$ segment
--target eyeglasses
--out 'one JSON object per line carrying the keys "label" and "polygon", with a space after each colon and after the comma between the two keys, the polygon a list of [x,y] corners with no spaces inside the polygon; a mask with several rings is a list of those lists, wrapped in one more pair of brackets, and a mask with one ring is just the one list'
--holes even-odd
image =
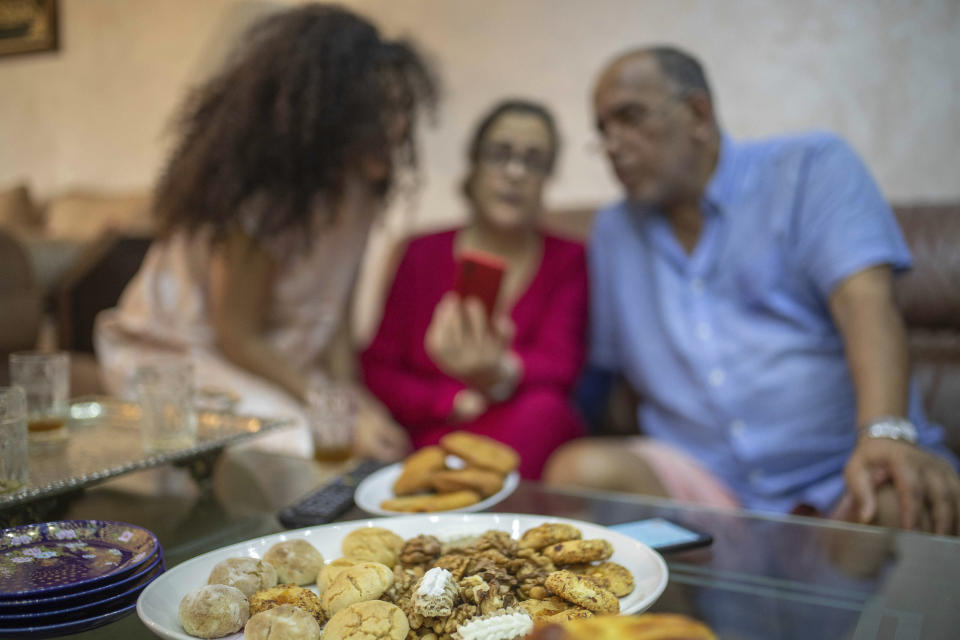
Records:
{"label": "eyeglasses", "polygon": [[624,131],[631,132],[641,132],[651,119],[665,112],[670,108],[681,102],[674,99],[667,99],[653,106],[637,102],[632,102],[624,104],[611,111],[603,120],[597,120],[596,127],[602,139],[607,140],[616,133]]}
{"label": "eyeglasses", "polygon": [[506,170],[515,162],[529,174],[537,176],[543,176],[549,173],[551,167],[552,159],[547,153],[539,149],[531,149],[522,152],[504,144],[498,144],[481,147],[479,156],[481,161],[490,166],[502,170]]}

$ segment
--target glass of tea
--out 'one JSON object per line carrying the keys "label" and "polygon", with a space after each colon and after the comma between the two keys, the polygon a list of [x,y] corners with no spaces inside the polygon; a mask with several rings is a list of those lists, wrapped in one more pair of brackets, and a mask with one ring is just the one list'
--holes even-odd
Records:
{"label": "glass of tea", "polygon": [[14,352],[9,357],[11,383],[24,389],[26,401],[26,418],[30,443],[49,443],[65,441],[67,437],[67,423],[69,412],[69,393],[70,361],[69,354],[65,352]]}
{"label": "glass of tea", "polygon": [[27,483],[28,477],[26,402],[24,391],[19,387],[0,387],[0,493],[18,490]]}
{"label": "glass of tea", "polygon": [[351,457],[354,438],[354,429],[357,412],[357,402],[352,391],[347,387],[334,383],[327,382],[310,390],[307,395],[308,412],[315,460],[326,463],[335,463],[344,461]]}

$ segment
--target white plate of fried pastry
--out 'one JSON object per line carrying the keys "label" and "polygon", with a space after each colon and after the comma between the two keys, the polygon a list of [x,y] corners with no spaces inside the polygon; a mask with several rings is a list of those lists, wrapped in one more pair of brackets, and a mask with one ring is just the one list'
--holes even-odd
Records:
{"label": "white plate of fried pastry", "polygon": [[366,512],[376,515],[396,515],[433,512],[476,512],[485,510],[499,503],[515,490],[519,482],[518,472],[519,456],[511,447],[486,437],[456,430],[444,436],[436,446],[425,447],[408,456],[404,461],[385,467],[366,478],[357,487],[354,497],[355,504]]}
{"label": "white plate of fried pastry", "polygon": [[[401,640],[433,633],[436,638],[505,640],[531,631],[535,622],[558,621],[619,613],[634,614],[649,608],[663,592],[668,581],[668,568],[658,553],[634,539],[593,523],[545,516],[513,514],[420,514],[309,527],[261,537],[208,552],[174,567],[151,583],[140,596],[136,608],[141,621],[156,635],[171,640],[190,640],[196,637],[223,637],[233,640],[261,640],[284,624],[291,639],[320,640],[372,637]],[[365,637],[366,624],[377,628],[377,634]]]}

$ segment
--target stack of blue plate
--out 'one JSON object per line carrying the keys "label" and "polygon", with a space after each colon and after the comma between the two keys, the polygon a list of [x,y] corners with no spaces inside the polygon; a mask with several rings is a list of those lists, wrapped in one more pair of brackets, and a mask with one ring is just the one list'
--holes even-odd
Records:
{"label": "stack of blue plate", "polygon": [[148,530],[126,523],[96,520],[74,520],[36,524],[6,529],[0,531],[0,638],[47,638],[89,630],[116,620],[132,612],[141,591],[165,570],[162,549],[155,536]]}

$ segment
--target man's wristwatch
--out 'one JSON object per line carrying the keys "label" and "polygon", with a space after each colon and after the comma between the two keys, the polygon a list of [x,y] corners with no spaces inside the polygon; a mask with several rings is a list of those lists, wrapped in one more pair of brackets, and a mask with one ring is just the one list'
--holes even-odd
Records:
{"label": "man's wristwatch", "polygon": [[918,437],[918,433],[916,427],[908,420],[903,418],[891,416],[885,416],[871,422],[863,427],[860,432],[861,437],[872,438],[884,438],[904,441],[913,444],[917,443]]}

